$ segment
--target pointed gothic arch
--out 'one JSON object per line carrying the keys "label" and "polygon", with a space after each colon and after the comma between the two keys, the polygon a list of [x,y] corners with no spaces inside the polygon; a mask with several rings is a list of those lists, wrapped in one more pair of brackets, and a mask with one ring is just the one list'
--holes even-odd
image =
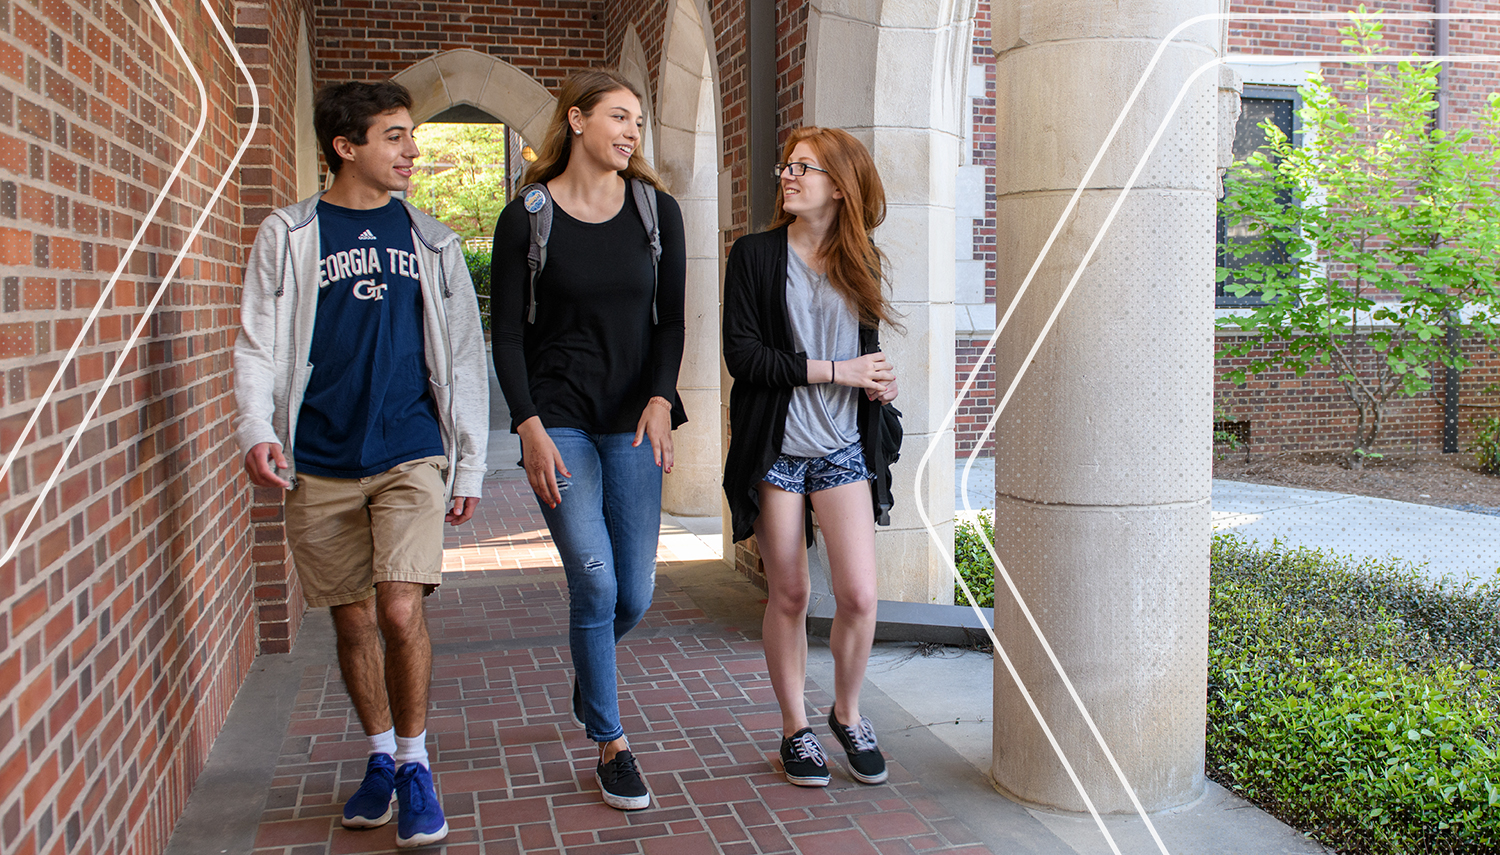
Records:
{"label": "pointed gothic arch", "polygon": [[454,106],[468,106],[477,108],[509,126],[527,140],[541,141],[555,104],[555,97],[530,75],[505,61],[471,49],[457,49],[436,54],[412,65],[395,75],[394,80],[407,88],[413,95],[412,118],[419,124]]}

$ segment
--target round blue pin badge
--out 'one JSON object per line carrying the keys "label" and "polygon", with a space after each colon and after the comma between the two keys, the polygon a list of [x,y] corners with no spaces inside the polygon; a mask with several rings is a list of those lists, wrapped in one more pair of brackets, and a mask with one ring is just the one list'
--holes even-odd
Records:
{"label": "round blue pin badge", "polygon": [[540,211],[544,206],[546,202],[546,196],[544,192],[538,188],[534,188],[525,195],[523,203],[526,210],[530,213],[534,214]]}

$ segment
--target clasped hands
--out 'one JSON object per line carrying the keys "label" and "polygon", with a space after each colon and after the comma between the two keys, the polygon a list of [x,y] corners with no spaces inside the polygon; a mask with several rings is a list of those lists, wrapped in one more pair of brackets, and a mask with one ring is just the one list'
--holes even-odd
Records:
{"label": "clasped hands", "polygon": [[808,383],[830,382],[849,387],[863,389],[868,400],[888,403],[897,397],[898,387],[893,366],[882,352],[877,351],[853,359],[839,361],[809,360]]}

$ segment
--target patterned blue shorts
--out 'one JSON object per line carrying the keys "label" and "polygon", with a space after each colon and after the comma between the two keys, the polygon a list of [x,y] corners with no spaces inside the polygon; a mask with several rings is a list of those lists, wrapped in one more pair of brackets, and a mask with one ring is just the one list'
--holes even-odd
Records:
{"label": "patterned blue shorts", "polygon": [[861,443],[856,442],[821,458],[797,457],[783,454],[777,458],[763,480],[786,491],[801,494],[810,494],[856,482],[873,480],[874,476],[867,467]]}

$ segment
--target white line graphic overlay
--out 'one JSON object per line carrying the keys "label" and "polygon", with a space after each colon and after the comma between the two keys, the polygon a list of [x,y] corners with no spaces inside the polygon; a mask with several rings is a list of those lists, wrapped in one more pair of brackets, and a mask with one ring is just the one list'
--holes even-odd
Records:
{"label": "white line graphic overlay", "polygon": [[[198,123],[159,193],[151,205],[90,313],[84,322],[25,426],[0,467],[0,480],[7,475],[19,451],[39,419],[43,407],[47,404],[95,323],[105,304],[167,197],[170,188],[184,169],[205,128],[208,111],[207,94],[195,72],[193,76],[199,88],[200,102],[200,114]],[[167,31],[184,62],[191,68],[191,64],[171,28],[167,26]]]}
{"label": "white line graphic overlay", "polygon": [[[241,142],[165,274],[61,455],[50,476],[34,500],[27,516],[0,558],[1,565],[14,556],[45,500],[97,412],[105,394],[114,383],[121,369],[218,201],[249,145],[258,126],[260,104],[256,84],[229,34],[207,0],[201,0],[201,4],[236,64],[249,89],[252,101],[251,121]],[[187,54],[157,0],[148,0],[199,91],[201,106],[197,127],[108,283],[23,431],[0,469],[0,479],[7,473],[27,435],[60,382],[64,372],[99,315],[107,298],[191,155],[206,126],[209,107],[206,88],[198,71]]]}
{"label": "white line graphic overlay", "polygon": [[[1221,13],[1198,16],[1178,25],[1162,40],[1017,291],[919,462],[913,489],[917,510],[931,538],[944,547],[927,515],[918,486],[943,433],[953,425],[959,407],[964,403],[1001,334],[1034,278],[1167,47],[1185,30],[1203,22],[1229,20],[1318,20],[1337,21],[1365,19],[1417,20],[1500,20],[1498,13],[1340,13]],[[1203,73],[1229,62],[1270,64],[1295,61],[1391,63],[1404,61],[1425,62],[1500,62],[1500,55],[1397,55],[1291,54],[1260,55],[1230,54],[1207,62],[1188,76],[1072,276],[994,412],[965,465],[960,493],[964,498],[964,511],[971,511],[966,488],[979,451],[989,439],[998,420],[1099,245],[1192,86]],[[1028,624],[1161,853],[1169,853],[1098,728],[991,543],[985,543],[986,549]],[[1025,685],[962,577],[957,573],[950,550],[942,552],[956,580],[1072,782],[1113,852],[1120,852]]]}

